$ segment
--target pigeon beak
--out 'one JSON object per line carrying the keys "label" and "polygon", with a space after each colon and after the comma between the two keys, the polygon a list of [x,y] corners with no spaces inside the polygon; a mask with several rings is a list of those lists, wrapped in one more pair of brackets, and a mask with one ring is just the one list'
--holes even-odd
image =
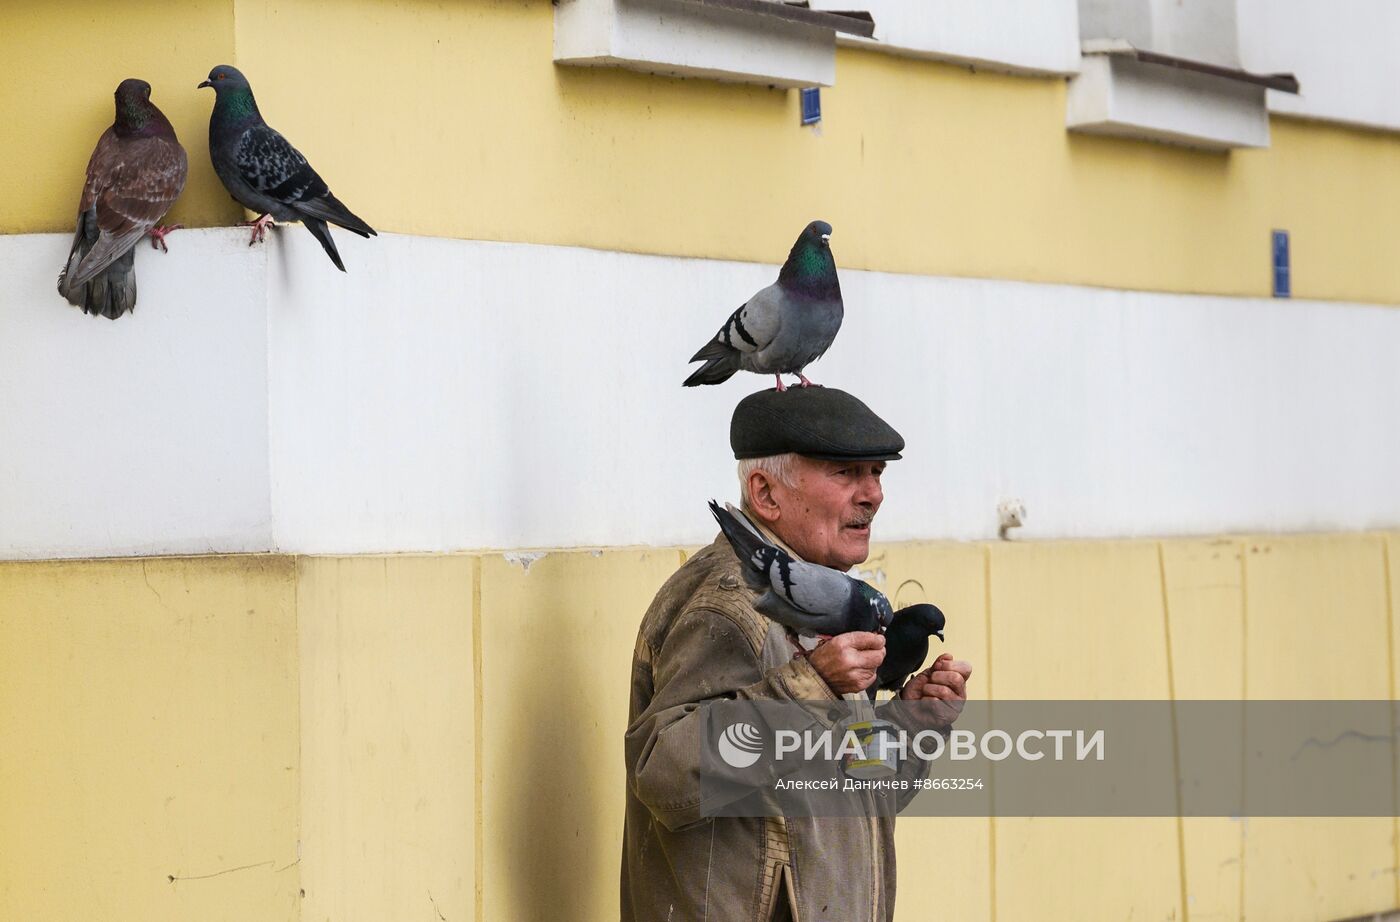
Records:
{"label": "pigeon beak", "polygon": [[821,234],[821,238],[824,244],[829,243],[830,238],[831,234]]}
{"label": "pigeon beak", "polygon": [[213,87],[211,81],[206,80],[198,84],[197,88]]}

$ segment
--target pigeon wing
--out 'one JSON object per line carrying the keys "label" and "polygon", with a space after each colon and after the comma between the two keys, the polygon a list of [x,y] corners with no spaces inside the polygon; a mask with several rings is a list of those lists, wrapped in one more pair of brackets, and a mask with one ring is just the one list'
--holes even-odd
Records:
{"label": "pigeon wing", "polygon": [[187,155],[176,140],[160,137],[118,138],[111,128],[101,138],[91,158],[80,206],[80,213],[94,212],[98,238],[65,281],[72,288],[84,284],[125,254],[168,210],[183,189],[187,174]]}
{"label": "pigeon wing", "polygon": [[821,624],[813,627],[818,633],[837,634],[852,630],[852,597],[858,592],[854,580],[837,570],[817,564],[794,560],[770,573],[774,593],[798,610],[819,619]]}
{"label": "pigeon wing", "polygon": [[788,627],[801,634],[818,634],[831,635],[843,633],[841,615],[815,614],[803,611],[797,608],[775,589],[769,589],[758,596],[754,602],[755,609],[772,620]]}
{"label": "pigeon wing", "polygon": [[715,340],[745,353],[759,352],[768,347],[776,337],[782,324],[781,291],[776,284],[762,290],[734,312],[716,335]]}
{"label": "pigeon wing", "polygon": [[265,124],[257,124],[245,131],[234,150],[233,163],[246,183],[257,192],[285,205],[294,208],[329,193],[328,187],[302,154],[289,143],[280,133]]}
{"label": "pigeon wing", "polygon": [[254,190],[302,214],[344,227],[362,236],[375,236],[374,229],[355,215],[329,191],[328,186],[300,152],[277,131],[264,123],[251,127],[242,135],[234,154],[234,164],[242,177]]}

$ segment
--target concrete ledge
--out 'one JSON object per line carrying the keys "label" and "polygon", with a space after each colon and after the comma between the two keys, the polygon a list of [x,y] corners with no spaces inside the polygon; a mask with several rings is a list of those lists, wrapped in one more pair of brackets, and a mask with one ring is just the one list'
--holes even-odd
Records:
{"label": "concrete ledge", "polygon": [[555,11],[554,61],[559,64],[620,67],[671,76],[699,77],[726,81],[790,87],[832,85],[835,81],[835,29],[817,22],[805,22],[683,0],[560,0]]}
{"label": "concrete ledge", "polygon": [[[1061,76],[1078,72],[1080,61],[1077,0],[1038,0],[1032,3],[1008,0],[860,0],[859,7],[871,11],[877,25],[873,39],[838,34],[838,43],[899,56],[936,60],[1026,76]],[[843,10],[855,5],[849,0],[811,0],[814,9]]]}
{"label": "concrete ledge", "polygon": [[1071,130],[1164,142],[1216,150],[1268,147],[1269,125],[1264,86],[1140,61],[1118,54],[1085,54],[1080,74],[1071,81],[1068,95],[1066,124]]}

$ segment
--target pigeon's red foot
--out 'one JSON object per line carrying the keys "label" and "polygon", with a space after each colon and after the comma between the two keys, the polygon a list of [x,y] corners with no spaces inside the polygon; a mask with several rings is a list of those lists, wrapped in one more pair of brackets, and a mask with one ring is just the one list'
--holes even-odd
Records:
{"label": "pigeon's red foot", "polygon": [[248,226],[253,228],[249,244],[250,247],[256,243],[261,242],[265,237],[266,230],[268,225],[272,224],[274,220],[270,214],[264,214],[254,222],[240,222],[237,226]]}
{"label": "pigeon's red foot", "polygon": [[151,244],[153,249],[159,249],[164,252],[169,252],[164,238],[170,233],[179,229],[183,229],[183,225],[177,224],[166,226],[158,226],[154,227],[147,232],[151,239]]}
{"label": "pigeon's red foot", "polygon": [[775,375],[776,381],[776,390],[779,392],[783,392],[786,390],[786,386],[783,382],[780,375]]}
{"label": "pigeon's red foot", "polygon": [[800,380],[800,386],[805,387],[819,386],[821,385],[816,385],[808,379],[803,374],[799,373],[797,375]]}

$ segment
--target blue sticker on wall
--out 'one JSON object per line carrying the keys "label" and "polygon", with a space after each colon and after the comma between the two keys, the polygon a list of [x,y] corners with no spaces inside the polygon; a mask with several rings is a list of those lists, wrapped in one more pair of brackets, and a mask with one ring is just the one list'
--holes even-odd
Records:
{"label": "blue sticker on wall", "polygon": [[1291,291],[1289,233],[1285,230],[1273,230],[1272,238],[1273,296],[1283,298],[1291,297]]}
{"label": "blue sticker on wall", "polygon": [[821,121],[821,103],[819,86],[800,89],[802,117],[802,125],[814,124]]}

